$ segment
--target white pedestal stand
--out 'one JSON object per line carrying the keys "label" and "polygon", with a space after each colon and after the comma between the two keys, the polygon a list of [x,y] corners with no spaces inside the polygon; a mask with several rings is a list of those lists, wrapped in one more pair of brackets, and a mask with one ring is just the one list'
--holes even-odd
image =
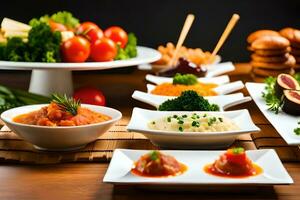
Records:
{"label": "white pedestal stand", "polygon": [[32,72],[30,84],[29,89],[30,92],[39,94],[47,96],[49,96],[53,93],[65,94],[69,96],[72,95],[73,89],[72,76],[72,72],[68,70],[62,70],[56,69],[58,70],[33,70]]}

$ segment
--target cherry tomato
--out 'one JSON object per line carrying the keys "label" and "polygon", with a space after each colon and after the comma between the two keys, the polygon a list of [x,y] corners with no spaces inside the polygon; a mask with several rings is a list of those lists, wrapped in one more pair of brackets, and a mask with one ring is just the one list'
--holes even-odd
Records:
{"label": "cherry tomato", "polygon": [[126,45],[128,41],[128,37],[126,32],[120,27],[116,26],[113,26],[109,28],[104,31],[104,36],[108,37],[109,38],[115,42],[115,43],[119,44],[121,48],[124,48]]}
{"label": "cherry tomato", "polygon": [[93,61],[100,62],[107,61],[111,61],[116,57],[117,53],[117,47],[115,43],[110,39],[104,37],[101,39],[99,39],[95,41],[95,42],[91,44],[91,51],[90,56]]}
{"label": "cherry tomato", "polygon": [[61,49],[63,57],[63,60],[67,62],[82,62],[86,61],[90,54],[90,44],[88,40],[80,36],[74,36],[66,41],[62,44]]}
{"label": "cherry tomato", "polygon": [[85,23],[81,23],[77,29],[76,33],[82,35],[88,39],[89,41],[93,42],[97,40],[97,39],[101,39],[103,36],[103,31],[95,24],[91,22],[83,22]]}
{"label": "cherry tomato", "polygon": [[95,88],[91,87],[84,87],[75,91],[73,96],[75,100],[80,100],[81,103],[83,103],[95,105],[104,106],[106,105],[106,101],[104,96],[102,92],[99,90]]}
{"label": "cherry tomato", "polygon": [[56,31],[67,31],[67,27],[64,25],[60,23],[55,22],[51,20],[49,20],[49,22],[48,22],[50,27],[53,32]]}

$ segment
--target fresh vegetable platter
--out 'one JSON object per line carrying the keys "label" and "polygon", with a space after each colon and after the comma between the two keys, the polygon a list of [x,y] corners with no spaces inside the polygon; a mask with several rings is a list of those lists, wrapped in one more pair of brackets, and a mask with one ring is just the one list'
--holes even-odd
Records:
{"label": "fresh vegetable platter", "polygon": [[48,96],[54,92],[72,94],[73,88],[71,70],[100,70],[131,66],[154,62],[162,57],[159,52],[150,48],[137,46],[137,37],[132,33],[127,33],[123,28],[116,26],[112,26],[102,30],[96,23],[87,21],[82,23],[69,12],[63,11],[54,14],[50,16],[46,15],[39,18],[34,18],[27,24],[16,21],[8,18],[4,18],[1,24],[0,45],[0,69],[27,70],[33,70],[29,90],[31,92]]}

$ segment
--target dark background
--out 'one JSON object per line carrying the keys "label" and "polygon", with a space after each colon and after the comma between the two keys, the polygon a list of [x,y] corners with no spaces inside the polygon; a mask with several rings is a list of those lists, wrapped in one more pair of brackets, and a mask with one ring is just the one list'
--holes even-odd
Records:
{"label": "dark background", "polygon": [[62,10],[66,10],[71,12],[82,21],[89,20],[95,22],[103,29],[112,25],[118,25],[123,27],[128,31],[134,32],[138,37],[140,45],[155,47],[160,44],[164,44],[169,41],[176,42],[187,14],[192,13],[196,15],[196,19],[184,44],[190,47],[199,47],[205,50],[212,51],[217,41],[233,13],[239,13],[241,18],[236,27],[223,47],[220,52],[224,60],[231,60],[236,62],[247,61],[249,56],[246,48],[246,44],[245,40],[248,34],[257,29],[273,29],[277,30],[287,26],[291,26],[296,28],[300,28],[300,0],[294,0],[274,1],[270,0],[122,0],[80,0],[76,1],[48,0],[11,0],[2,2],[0,10],[0,18],[9,17],[23,22],[27,22],[32,18]]}

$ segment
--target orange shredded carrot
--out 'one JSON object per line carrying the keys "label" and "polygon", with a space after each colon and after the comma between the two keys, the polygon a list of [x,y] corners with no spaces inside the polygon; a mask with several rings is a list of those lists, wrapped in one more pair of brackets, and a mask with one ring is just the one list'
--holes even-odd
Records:
{"label": "orange shredded carrot", "polygon": [[216,96],[217,94],[213,89],[217,87],[219,85],[208,83],[209,84],[201,83],[200,82],[194,85],[185,85],[168,83],[164,83],[156,86],[154,90],[151,91],[152,94],[167,96],[180,96],[183,91],[190,90],[196,91],[199,95],[204,96]]}

